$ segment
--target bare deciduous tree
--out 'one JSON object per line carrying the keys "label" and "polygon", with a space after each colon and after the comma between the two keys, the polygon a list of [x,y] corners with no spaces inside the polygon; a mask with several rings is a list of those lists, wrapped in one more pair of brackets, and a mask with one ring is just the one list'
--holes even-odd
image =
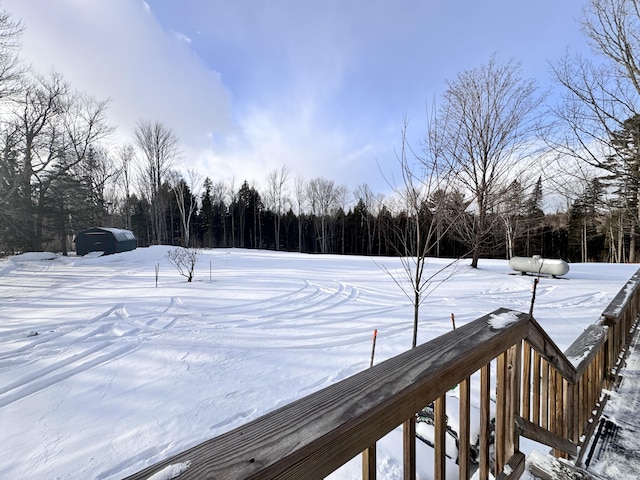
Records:
{"label": "bare deciduous tree", "polygon": [[[400,186],[393,186],[395,195],[400,201],[400,208],[406,213],[407,221],[403,224],[396,224],[388,226],[395,234],[394,243],[402,265],[400,272],[391,271],[383,267],[411,302],[413,307],[413,324],[412,347],[417,346],[420,307],[432,291],[452,276],[456,269],[450,268],[457,264],[458,260],[454,260],[441,269],[433,272],[427,272],[428,259],[437,245],[441,237],[447,233],[447,228],[441,228],[440,218],[449,213],[444,205],[449,187],[450,178],[442,173],[438,161],[428,158],[420,158],[409,146],[406,138],[407,120],[402,129],[401,151],[398,158],[402,180]],[[456,219],[451,219],[450,226]]]}
{"label": "bare deciduous tree", "polygon": [[176,170],[168,172],[168,179],[174,194],[180,215],[183,241],[183,246],[188,247],[192,247],[191,242],[191,223],[194,214],[198,206],[198,200],[200,197],[200,191],[202,184],[202,177],[195,169],[189,169],[187,173],[187,179],[183,178]]}
{"label": "bare deciduous tree", "polygon": [[305,184],[304,180],[302,176],[298,175],[295,180],[295,196],[297,209],[298,229],[298,252],[302,252],[303,246],[303,227],[302,218],[307,201]]}
{"label": "bare deciduous tree", "polygon": [[540,171],[531,168],[534,141],[538,130],[539,109],[544,99],[544,95],[538,95],[534,81],[522,79],[520,75],[520,65],[513,60],[501,66],[494,57],[487,64],[459,74],[456,80],[448,83],[448,87],[443,97],[444,102],[428,134],[438,158],[444,160],[458,184],[472,199],[474,208],[473,223],[469,229],[461,229],[460,234],[467,234],[466,241],[473,251],[471,267],[476,268],[486,240],[493,228],[494,217],[488,215],[504,191],[504,186],[516,178],[537,177]]}
{"label": "bare deciduous tree", "polygon": [[167,252],[166,257],[171,264],[176,268],[179,274],[187,278],[187,282],[192,282],[199,253],[198,249],[193,248],[178,247]]}
{"label": "bare deciduous tree", "polygon": [[131,174],[131,167],[135,154],[134,147],[128,143],[119,147],[116,152],[116,155],[118,163],[118,179],[123,180],[117,183],[121,188],[121,194],[124,198],[123,199],[124,222],[127,229],[131,229],[131,217],[132,213],[131,196],[132,181]]}
{"label": "bare deciduous tree", "polygon": [[367,241],[366,254],[373,254],[373,242],[377,229],[378,235],[381,228],[376,228],[376,222],[383,197],[381,194],[374,194],[370,187],[365,182],[357,187],[354,192],[354,197],[357,203],[362,207],[360,211],[362,219],[366,226],[366,243]]}
{"label": "bare deciduous tree", "polygon": [[[555,110],[561,128],[557,128],[550,142],[560,155],[565,164],[569,158],[607,172],[626,188],[627,199],[635,196],[635,200],[624,205],[625,215],[629,217],[628,234],[632,240],[630,261],[635,261],[635,237],[640,226],[640,187],[637,181],[639,163],[637,158],[628,157],[629,151],[622,153],[619,146],[620,132],[629,131],[630,122],[636,122],[639,114],[640,95],[640,5],[637,1],[619,0],[591,0],[584,11],[581,26],[598,61],[594,61],[579,55],[572,57],[568,55],[553,68],[557,82],[564,88],[563,98]],[[630,159],[623,173],[608,159],[615,156]],[[629,176],[628,166],[636,170]]]}
{"label": "bare deciduous tree", "polygon": [[22,23],[11,20],[11,14],[5,11],[0,11],[0,99],[6,99],[19,91],[21,87],[20,82],[25,69],[20,59],[18,54],[20,47],[20,40],[23,30]]}
{"label": "bare deciduous tree", "polygon": [[265,206],[273,211],[274,215],[274,228],[275,246],[276,250],[280,250],[280,233],[281,217],[284,210],[289,202],[288,193],[286,189],[286,184],[288,180],[289,170],[287,166],[283,166],[279,169],[274,170],[267,175],[267,189],[265,197]]}
{"label": "bare deciduous tree", "polygon": [[164,240],[165,224],[164,212],[168,200],[161,185],[167,180],[167,173],[178,163],[180,156],[180,151],[178,138],[170,128],[161,122],[144,120],[137,123],[133,131],[135,142],[143,154],[143,161],[140,167],[140,185],[142,192],[148,199],[151,210],[152,230],[153,240],[158,244],[162,244]]}
{"label": "bare deciduous tree", "polygon": [[327,234],[327,221],[332,211],[340,206],[342,200],[346,194],[346,187],[336,185],[333,181],[322,177],[318,177],[309,181],[307,185],[307,193],[311,210],[316,224],[316,229],[322,254],[327,252]]}

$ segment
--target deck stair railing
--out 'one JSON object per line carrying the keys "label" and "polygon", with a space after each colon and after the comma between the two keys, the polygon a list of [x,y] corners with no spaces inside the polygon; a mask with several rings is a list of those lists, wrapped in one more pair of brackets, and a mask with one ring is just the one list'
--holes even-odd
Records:
{"label": "deck stair railing", "polygon": [[[280,408],[237,428],[152,465],[127,478],[144,479],[177,463],[183,466],[179,479],[319,479],[325,477],[362,452],[362,477],[367,480],[376,479],[376,442],[398,426],[403,425],[404,479],[416,478],[416,414],[427,405],[434,404],[433,479],[445,479],[447,470],[446,432],[447,428],[447,395],[454,387],[459,400],[457,478],[468,480],[477,468],[480,480],[488,479],[491,472],[499,480],[519,479],[525,469],[525,456],[520,450],[520,438],[525,437],[551,447],[553,454],[579,463],[607,398],[604,393],[617,378],[625,350],[636,325],[640,300],[640,269],[631,278],[595,323],[589,326],[566,351],[562,352],[537,322],[529,314],[500,309],[435,339]],[[471,444],[476,442],[479,453],[476,465],[470,459]],[[472,424],[472,411],[479,412],[478,426]]]}

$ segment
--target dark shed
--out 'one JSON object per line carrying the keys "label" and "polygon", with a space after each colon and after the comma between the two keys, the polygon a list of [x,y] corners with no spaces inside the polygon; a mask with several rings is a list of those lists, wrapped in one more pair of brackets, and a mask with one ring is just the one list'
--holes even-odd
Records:
{"label": "dark shed", "polygon": [[78,233],[74,241],[76,245],[76,255],[84,255],[90,252],[101,251],[107,254],[111,254],[133,250],[137,248],[137,240],[134,234],[130,230],[102,227],[95,227]]}

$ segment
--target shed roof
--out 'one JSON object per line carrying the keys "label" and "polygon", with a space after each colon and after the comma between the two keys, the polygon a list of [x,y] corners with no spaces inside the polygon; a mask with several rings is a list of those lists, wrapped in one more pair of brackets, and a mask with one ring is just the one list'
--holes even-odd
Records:
{"label": "shed roof", "polygon": [[124,229],[113,228],[109,227],[98,227],[90,230],[101,230],[109,232],[113,234],[116,240],[120,241],[131,240],[136,240],[136,238],[132,231]]}

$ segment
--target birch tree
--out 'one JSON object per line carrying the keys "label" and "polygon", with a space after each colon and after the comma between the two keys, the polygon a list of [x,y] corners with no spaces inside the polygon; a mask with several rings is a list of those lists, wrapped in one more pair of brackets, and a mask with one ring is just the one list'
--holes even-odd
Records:
{"label": "birch tree", "polygon": [[168,172],[178,164],[180,157],[180,151],[178,137],[168,126],[158,121],[141,120],[137,123],[133,132],[135,142],[142,154],[142,160],[139,166],[139,184],[150,205],[152,225],[152,239],[157,244],[162,244],[166,237],[166,222],[164,215],[168,200],[162,185],[167,179]]}

